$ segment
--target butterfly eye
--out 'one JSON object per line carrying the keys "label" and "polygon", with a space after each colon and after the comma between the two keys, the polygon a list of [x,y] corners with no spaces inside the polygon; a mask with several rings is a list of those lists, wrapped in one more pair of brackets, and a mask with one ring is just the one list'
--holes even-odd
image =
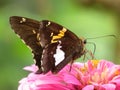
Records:
{"label": "butterfly eye", "polygon": [[83,42],[85,45],[87,42],[86,38]]}

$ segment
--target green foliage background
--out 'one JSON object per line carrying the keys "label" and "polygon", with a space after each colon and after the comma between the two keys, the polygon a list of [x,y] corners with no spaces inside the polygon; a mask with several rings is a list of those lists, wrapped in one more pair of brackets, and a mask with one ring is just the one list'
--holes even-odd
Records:
{"label": "green foliage background", "polygon": [[[51,20],[60,24],[66,27],[76,34],[81,37],[87,38],[91,38],[106,35],[114,34],[118,36],[119,38],[119,32],[118,27],[119,25],[118,18],[117,14],[113,11],[109,9],[103,8],[103,7],[99,5],[95,5],[91,7],[85,6],[80,3],[76,3],[75,0],[5,0],[1,0],[0,3],[0,90],[16,90],[18,86],[18,82],[19,80],[27,75],[27,72],[22,69],[24,66],[31,65],[33,62],[31,52],[21,41],[15,34],[11,28],[9,22],[9,17],[17,15],[18,16],[22,16],[32,18],[38,20],[46,19]],[[119,55],[119,39],[115,39],[111,37],[107,38],[100,38],[96,39],[88,40],[90,42],[94,42],[96,45],[95,58],[98,59],[103,59],[110,60],[118,64],[120,62]],[[89,44],[85,46],[88,50],[93,51],[94,49],[92,45]],[[81,62],[84,59],[81,59],[83,58],[77,60]]]}

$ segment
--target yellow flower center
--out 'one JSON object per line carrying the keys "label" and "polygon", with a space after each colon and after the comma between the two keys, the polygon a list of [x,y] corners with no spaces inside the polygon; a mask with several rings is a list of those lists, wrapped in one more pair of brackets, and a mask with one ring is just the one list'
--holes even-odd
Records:
{"label": "yellow flower center", "polygon": [[[107,83],[115,77],[115,76],[120,75],[120,70],[116,69],[118,68],[112,67],[115,65],[111,66],[106,63],[100,64],[100,60],[91,60],[89,61],[83,65],[83,66],[76,70],[78,71],[77,78],[82,84],[86,84],[84,83],[89,84],[95,83],[99,84],[103,84]],[[84,81],[83,78],[87,78],[87,81]]]}

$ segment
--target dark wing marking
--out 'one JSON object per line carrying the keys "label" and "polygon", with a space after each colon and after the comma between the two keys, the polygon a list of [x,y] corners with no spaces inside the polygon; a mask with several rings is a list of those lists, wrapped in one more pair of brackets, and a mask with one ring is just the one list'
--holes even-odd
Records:
{"label": "dark wing marking", "polygon": [[34,54],[34,58],[36,61],[36,63],[40,69],[41,67],[41,60],[42,50],[43,50],[40,44],[39,37],[40,34],[39,33],[40,22],[32,19],[21,17],[17,16],[13,16],[11,17],[10,18],[10,22],[11,26],[15,33],[19,35],[21,39],[23,39],[26,44],[32,49],[32,53]]}

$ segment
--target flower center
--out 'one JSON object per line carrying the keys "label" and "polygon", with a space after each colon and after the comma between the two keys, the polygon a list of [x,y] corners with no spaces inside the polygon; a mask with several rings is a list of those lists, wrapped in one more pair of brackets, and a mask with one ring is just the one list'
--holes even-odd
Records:
{"label": "flower center", "polygon": [[77,79],[84,85],[93,84],[97,83],[95,84],[105,84],[109,82],[109,81],[113,79],[113,77],[120,74],[120,70],[118,69],[116,68],[118,67],[113,67],[114,65],[111,66],[105,63],[100,63],[100,61],[98,60],[90,60],[81,67],[77,69],[78,74],[77,75]]}

